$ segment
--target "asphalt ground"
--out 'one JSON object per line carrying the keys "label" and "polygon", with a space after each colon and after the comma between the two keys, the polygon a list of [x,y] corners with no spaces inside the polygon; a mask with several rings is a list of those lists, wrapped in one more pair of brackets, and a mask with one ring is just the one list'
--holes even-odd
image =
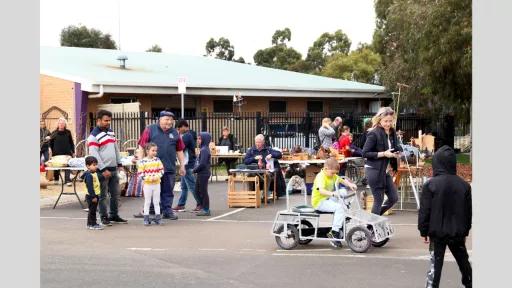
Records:
{"label": "asphalt ground", "polygon": [[[61,197],[71,198],[75,197],[75,201],[65,201],[54,209],[42,207],[40,211],[41,235],[41,287],[197,287],[201,286],[218,287],[396,287],[424,287],[426,274],[429,267],[428,256],[428,247],[419,236],[416,226],[417,212],[397,211],[388,217],[395,229],[395,236],[383,248],[372,248],[364,254],[353,253],[346,244],[340,249],[332,248],[326,241],[315,241],[291,250],[283,250],[278,247],[271,232],[273,220],[277,212],[286,208],[285,198],[261,208],[227,208],[226,182],[214,182],[209,185],[212,216],[203,218],[188,211],[178,213],[179,221],[166,220],[163,226],[144,227],[141,219],[136,219],[131,216],[141,210],[143,199],[122,197],[120,216],[129,220],[129,224],[116,224],[101,231],[94,231],[85,229],[87,213],[80,208],[75,196],[67,195]],[[441,287],[461,287],[460,274],[451,254],[447,251],[445,258]],[[304,203],[303,196],[295,194],[290,197],[292,205]],[[189,195],[187,209],[191,210],[196,206],[193,197]],[[322,215],[322,223],[329,224],[332,216]],[[471,237],[467,242],[469,252],[471,256]],[[174,204],[179,196],[180,191],[175,197]]]}

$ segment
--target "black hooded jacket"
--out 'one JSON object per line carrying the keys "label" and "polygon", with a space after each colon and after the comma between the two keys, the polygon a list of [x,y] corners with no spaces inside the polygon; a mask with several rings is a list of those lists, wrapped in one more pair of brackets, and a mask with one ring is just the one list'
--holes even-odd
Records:
{"label": "black hooded jacket", "polygon": [[423,187],[420,203],[420,208],[418,218],[418,228],[422,237],[443,238],[465,237],[468,236],[472,224],[472,209],[471,186],[456,174],[456,157],[453,149],[445,145],[436,152],[433,157],[433,178],[426,182]]}

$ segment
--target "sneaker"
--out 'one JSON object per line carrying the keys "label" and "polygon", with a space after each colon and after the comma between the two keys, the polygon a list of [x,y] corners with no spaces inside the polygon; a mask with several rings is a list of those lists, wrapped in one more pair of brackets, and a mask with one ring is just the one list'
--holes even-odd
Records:
{"label": "sneaker", "polygon": [[[336,231],[332,230],[327,233],[327,237],[331,239],[339,239],[340,237],[340,233]],[[341,241],[339,240],[334,240],[330,242],[333,247],[337,248],[341,248],[342,246]]]}
{"label": "sneaker", "polygon": [[196,216],[211,216],[211,214],[209,210],[208,211],[204,210],[201,211],[196,214]]}
{"label": "sneaker", "polygon": [[68,182],[65,184],[69,187],[73,186],[72,185],[72,182]]}
{"label": "sneaker", "polygon": [[143,218],[144,216],[142,212],[137,213],[139,214],[133,214],[133,217],[136,218]]}
{"label": "sneaker", "polygon": [[193,213],[197,213],[203,210],[201,205],[197,205],[196,208],[191,211]]}
{"label": "sneaker", "polygon": [[164,214],[163,217],[163,219],[174,220],[178,220],[178,217],[174,214]]}
{"label": "sneaker", "polygon": [[60,185],[60,181],[58,180],[54,180],[53,183],[55,185]]}
{"label": "sneaker", "polygon": [[95,225],[89,225],[86,227],[90,230],[101,230],[105,229],[101,226],[97,224]]}
{"label": "sneaker", "polygon": [[112,226],[112,224],[109,220],[108,217],[103,217],[102,216],[101,221],[100,223],[105,226]]}
{"label": "sneaker", "polygon": [[181,205],[179,205],[174,207],[171,209],[175,212],[182,212],[186,211],[185,208],[185,206]]}
{"label": "sneaker", "polygon": [[128,221],[124,219],[123,219],[117,215],[113,217],[111,217],[109,218],[109,222],[110,221],[117,224],[127,224]]}

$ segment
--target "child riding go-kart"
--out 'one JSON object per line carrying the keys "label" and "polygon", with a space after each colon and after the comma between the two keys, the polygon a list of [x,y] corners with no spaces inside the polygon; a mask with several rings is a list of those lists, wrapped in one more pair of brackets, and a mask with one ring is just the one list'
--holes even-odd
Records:
{"label": "child riding go-kart", "polygon": [[[329,201],[336,201],[341,205],[337,206],[327,203],[333,207],[330,212],[322,212],[318,210],[329,210],[327,205],[317,205],[314,198],[319,196],[313,193],[312,200],[313,204],[317,209],[307,205],[307,194],[303,190],[305,197],[305,205],[296,206],[289,210],[289,193],[288,188],[286,193],[287,201],[287,209],[278,212],[273,223],[272,232],[279,247],[286,250],[293,249],[299,244],[305,245],[314,240],[330,241],[334,247],[341,247],[342,240],[346,242],[352,251],[359,253],[365,253],[371,246],[380,247],[385,245],[393,235],[394,231],[387,218],[370,213],[362,209],[357,196],[357,191],[349,193],[341,184],[342,182],[352,188],[357,188],[353,184],[336,175],[333,179],[334,183]],[[334,225],[320,227],[320,220],[321,214],[335,214]],[[327,159],[325,168],[316,177],[327,177],[323,173],[329,174]],[[336,223],[340,212],[340,206],[343,210],[342,215],[341,223]],[[321,181],[320,184],[316,183],[312,189],[323,190],[317,187],[322,185]],[[322,196],[325,200],[328,196]],[[341,230],[335,226],[341,226]],[[325,190],[321,193],[327,194]]]}

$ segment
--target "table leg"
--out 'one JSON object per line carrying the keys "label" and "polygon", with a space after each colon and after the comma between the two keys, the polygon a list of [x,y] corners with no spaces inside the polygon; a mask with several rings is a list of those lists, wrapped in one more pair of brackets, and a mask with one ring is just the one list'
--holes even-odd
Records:
{"label": "table leg", "polygon": [[61,181],[61,191],[53,207],[53,209],[55,209],[60,199],[64,192],[64,179],[61,173],[62,173],[62,169],[60,170],[59,171],[59,178]]}
{"label": "table leg", "polygon": [[[275,204],[276,198],[276,190],[277,184],[276,186],[277,179],[277,175],[278,171],[276,170],[274,173],[274,183],[273,196],[272,194],[273,199],[273,203]],[[279,173],[281,173],[280,170]]]}
{"label": "table leg", "polygon": [[80,171],[77,171],[77,172],[75,176],[72,181],[73,183],[74,194],[75,194],[82,208],[82,209],[86,209],[85,208],[77,193],[76,188],[76,182],[78,177],[80,173]]}
{"label": "table leg", "polygon": [[266,208],[267,202],[267,197],[268,189],[267,184],[268,186],[267,181],[267,173],[264,173],[264,205]]}

